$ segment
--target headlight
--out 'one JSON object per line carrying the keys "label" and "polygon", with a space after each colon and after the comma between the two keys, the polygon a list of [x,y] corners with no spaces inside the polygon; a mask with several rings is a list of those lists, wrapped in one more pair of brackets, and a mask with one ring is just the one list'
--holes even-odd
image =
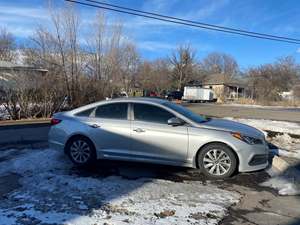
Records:
{"label": "headlight", "polygon": [[241,134],[237,132],[234,132],[230,134],[232,135],[232,136],[246,143],[251,145],[258,144],[263,144],[263,141],[260,139],[255,138],[244,135]]}

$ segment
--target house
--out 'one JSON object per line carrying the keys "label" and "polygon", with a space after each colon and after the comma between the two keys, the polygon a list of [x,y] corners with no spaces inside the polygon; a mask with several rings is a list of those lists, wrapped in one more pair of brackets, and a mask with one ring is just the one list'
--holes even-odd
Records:
{"label": "house", "polygon": [[203,81],[201,86],[204,88],[209,88],[213,90],[215,94],[214,98],[216,98],[218,102],[222,102],[228,100],[233,100],[237,99],[241,97],[246,97],[246,83],[241,80],[234,78],[229,78],[229,76],[225,74],[212,74],[207,76],[207,78]]}
{"label": "house", "polygon": [[12,81],[15,77],[22,75],[45,75],[48,71],[48,70],[40,68],[34,67],[35,66],[16,64],[11,62],[5,61],[0,61],[0,85],[6,82],[8,82]]}
{"label": "house", "polygon": [[45,75],[48,71],[48,70],[40,68],[34,67],[35,66],[16,64],[11,62],[5,61],[0,61],[0,101],[3,97],[3,95],[5,87],[12,87],[17,84],[15,83],[16,79],[25,76],[41,76]]}

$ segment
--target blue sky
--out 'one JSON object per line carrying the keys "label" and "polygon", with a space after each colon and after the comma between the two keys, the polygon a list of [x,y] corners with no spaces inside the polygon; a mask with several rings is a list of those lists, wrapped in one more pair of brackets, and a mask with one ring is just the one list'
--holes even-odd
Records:
{"label": "blue sky", "polygon": [[[290,55],[294,56],[299,63],[300,61],[300,45],[296,45],[271,41],[255,39],[194,28],[187,27],[179,25],[174,25],[163,22],[132,16],[115,13],[107,12],[105,13],[109,21],[122,21],[124,25],[124,34],[130,39],[137,43],[139,53],[145,58],[152,59],[168,56],[179,44],[190,44],[197,52],[198,59],[201,59],[210,52],[217,51],[229,54],[236,58],[242,70],[254,65],[272,62],[280,57]],[[134,8],[202,22],[266,33],[283,36],[287,36],[300,39],[300,1],[296,0],[220,0],[147,0],[143,1],[133,0],[107,0],[106,2]],[[47,26],[49,25],[49,16],[47,6],[47,0],[0,0],[0,27],[4,27],[15,35],[20,42],[25,40],[32,35],[36,26],[40,24]],[[82,20],[89,21],[96,11],[96,9],[78,6]],[[64,0],[52,0],[58,5],[62,4]]]}

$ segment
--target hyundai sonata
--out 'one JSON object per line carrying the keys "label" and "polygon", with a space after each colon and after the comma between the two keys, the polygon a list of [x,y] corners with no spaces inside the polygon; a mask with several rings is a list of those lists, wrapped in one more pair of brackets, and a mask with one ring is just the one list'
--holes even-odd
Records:
{"label": "hyundai sonata", "polygon": [[94,163],[99,159],[105,159],[135,161],[199,168],[205,175],[216,178],[223,178],[231,176],[236,171],[243,172],[264,169],[268,164],[268,146],[262,132],[250,126],[228,120],[218,119],[208,119],[197,114],[180,105],[175,104],[165,100],[153,98],[124,98],[98,102],[66,112],[55,114],[51,121],[52,126],[49,133],[49,143],[50,147],[64,151],[76,165],[86,165]]}

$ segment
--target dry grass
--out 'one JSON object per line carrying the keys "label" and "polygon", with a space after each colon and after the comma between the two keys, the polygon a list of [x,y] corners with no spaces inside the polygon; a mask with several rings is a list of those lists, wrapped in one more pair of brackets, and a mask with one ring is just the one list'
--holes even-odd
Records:
{"label": "dry grass", "polygon": [[248,98],[240,98],[232,102],[233,103],[249,105],[254,105],[271,106],[275,106],[292,107],[300,107],[300,100],[291,100],[273,101],[256,101],[252,99]]}

